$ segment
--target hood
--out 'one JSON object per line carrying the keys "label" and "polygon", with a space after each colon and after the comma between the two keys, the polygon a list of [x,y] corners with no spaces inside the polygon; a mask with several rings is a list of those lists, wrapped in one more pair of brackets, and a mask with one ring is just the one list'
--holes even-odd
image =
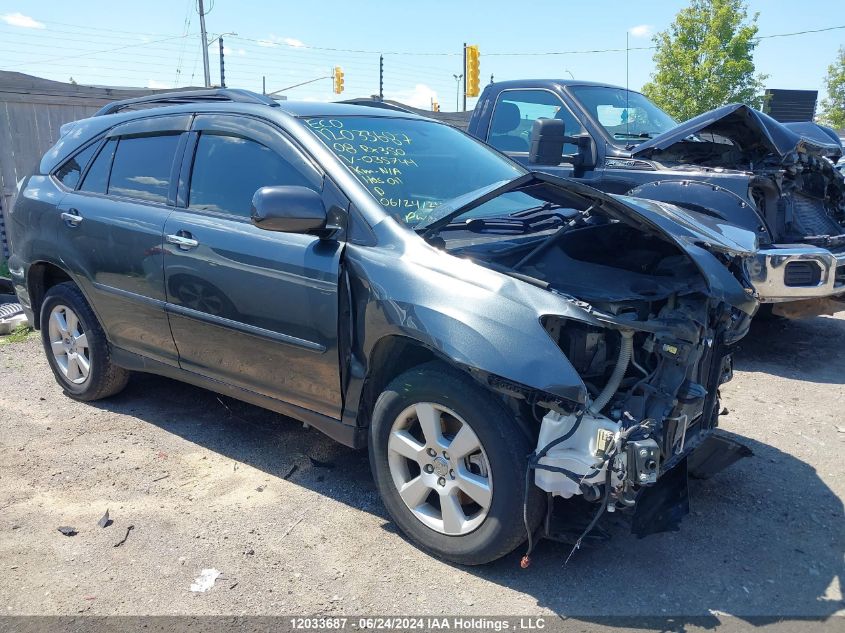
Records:
{"label": "hood", "polygon": [[796,151],[806,151],[830,157],[835,161],[844,153],[841,143],[833,130],[808,122],[782,124],[766,114],[743,104],[729,104],[702,114],[683,123],[674,128],[636,146],[632,151],[633,157],[649,157],[656,151],[661,151],[698,133],[712,133],[731,139],[744,151],[752,154],[759,158],[773,154],[781,159]]}
{"label": "hood", "polygon": [[609,204],[602,206],[603,211],[615,219],[641,227],[646,226],[650,231],[671,236],[673,240],[700,244],[730,255],[748,256],[757,250],[757,239],[754,233],[726,223],[716,218],[669,204],[639,198],[611,195],[574,180],[562,178],[539,172],[532,172],[508,181],[500,182],[453,199],[438,207],[427,220],[417,225],[414,229],[427,238],[459,216],[488,201],[509,192],[536,184],[547,183],[563,187],[570,193],[593,202],[603,201]]}
{"label": "hood", "polygon": [[524,187],[544,183],[562,188],[570,195],[580,197],[590,204],[598,204],[605,215],[651,234],[659,235],[676,244],[689,255],[699,269],[714,295],[750,314],[756,312],[757,304],[722,263],[713,254],[719,253],[734,257],[748,257],[757,250],[756,234],[735,226],[723,223],[714,218],[665,203],[607,194],[582,183],[539,172],[531,172],[506,183],[486,188],[460,198],[461,204],[446,203],[448,211],[415,228],[428,240],[441,228],[462,214],[493,198]]}

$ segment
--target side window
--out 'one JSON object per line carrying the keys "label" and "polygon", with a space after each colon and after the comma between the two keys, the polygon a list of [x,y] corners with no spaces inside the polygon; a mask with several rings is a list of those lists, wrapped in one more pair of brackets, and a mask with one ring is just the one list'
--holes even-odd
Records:
{"label": "side window", "polygon": [[313,181],[309,179],[290,163],[273,150],[255,141],[236,136],[202,132],[199,137],[194,159],[189,191],[188,208],[215,211],[248,217],[251,210],[251,201],[255,192],[263,186],[284,185],[298,185],[314,189]]}
{"label": "side window", "polygon": [[[500,94],[494,109],[488,143],[503,152],[529,152],[531,130],[535,120],[542,118],[558,118],[564,121],[566,135],[576,135],[585,131],[580,123],[556,95],[545,90],[523,90],[519,91],[505,91]],[[563,155],[577,153],[577,147],[573,144],[565,144],[563,150]]]}
{"label": "side window", "polygon": [[108,194],[129,197],[151,202],[166,203],[169,191],[173,162],[179,141],[179,134],[168,134],[164,135],[120,138],[115,154],[108,185]]}
{"label": "side window", "polygon": [[99,145],[99,142],[94,142],[84,149],[78,152],[58,168],[55,173],[56,178],[62,182],[67,188],[74,189],[79,182],[81,174],[85,167],[91,159]]}
{"label": "side window", "polygon": [[111,167],[115,149],[117,143],[116,139],[110,139],[103,147],[97,156],[86,174],[80,190],[105,194],[108,186],[109,174]]}

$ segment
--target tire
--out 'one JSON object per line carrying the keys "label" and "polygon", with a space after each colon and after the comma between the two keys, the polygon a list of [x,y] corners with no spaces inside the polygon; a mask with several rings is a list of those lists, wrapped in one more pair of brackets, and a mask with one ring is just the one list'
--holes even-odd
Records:
{"label": "tire", "polygon": [[67,395],[79,401],[93,401],[111,396],[123,390],[127,383],[130,375],[128,371],[111,363],[108,341],[100,324],[79,288],[71,282],[64,282],[49,289],[42,304],[40,316],[42,342],[48,361],[57,381]]}
{"label": "tire", "polygon": [[[469,565],[485,564],[510,553],[527,538],[523,517],[524,486],[528,455],[534,448],[506,406],[467,375],[442,363],[434,362],[407,371],[392,381],[376,401],[370,426],[369,457],[374,479],[385,506],[397,526],[423,550],[451,562]],[[539,523],[544,505],[544,494],[531,485],[528,498],[529,522],[533,530]],[[426,427],[439,438],[430,442],[419,420],[428,420]]]}

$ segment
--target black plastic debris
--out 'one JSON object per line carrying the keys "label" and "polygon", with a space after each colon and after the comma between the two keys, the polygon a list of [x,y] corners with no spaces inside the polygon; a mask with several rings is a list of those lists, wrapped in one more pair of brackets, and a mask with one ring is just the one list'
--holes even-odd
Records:
{"label": "black plastic debris", "polygon": [[288,480],[298,469],[298,465],[294,464],[287,473],[283,477],[284,480]]}
{"label": "black plastic debris", "polygon": [[753,452],[749,447],[719,433],[714,433],[706,438],[702,443],[689,457],[689,476],[695,479],[707,479],[745,457],[753,456]]}
{"label": "black plastic debris", "polygon": [[74,536],[79,533],[74,527],[68,526],[60,526],[56,529],[64,535],[70,537]]}
{"label": "black plastic debris", "polygon": [[107,509],[101,519],[97,522],[98,527],[103,528],[110,526],[114,522],[110,518],[109,514],[109,510]]}
{"label": "black plastic debris", "polygon": [[638,497],[632,520],[631,530],[633,534],[641,538],[651,534],[663,532],[678,531],[680,522],[690,511],[688,488],[688,466],[686,456],[681,462],[663,474],[655,485],[642,489]]}
{"label": "black plastic debris", "polygon": [[128,538],[130,532],[134,529],[134,525],[129,525],[126,530],[126,533],[124,537],[119,542],[115,543],[113,547],[117,548],[121,546],[125,543]]}

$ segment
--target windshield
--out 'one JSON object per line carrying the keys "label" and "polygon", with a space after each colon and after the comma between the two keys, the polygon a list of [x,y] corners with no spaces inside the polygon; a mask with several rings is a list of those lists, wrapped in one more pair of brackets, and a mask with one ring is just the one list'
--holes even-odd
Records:
{"label": "windshield", "polygon": [[423,120],[360,116],[342,116],[331,118],[309,118],[306,123],[331,151],[339,157],[375,198],[391,215],[412,227],[425,220],[444,201],[523,175],[525,170],[488,147],[459,131],[444,124]]}
{"label": "windshield", "polygon": [[570,89],[586,110],[607,132],[612,138],[620,141],[620,145],[629,145],[631,141],[643,140],[654,137],[677,126],[677,122],[640,93],[617,88],[597,86],[574,86]]}

